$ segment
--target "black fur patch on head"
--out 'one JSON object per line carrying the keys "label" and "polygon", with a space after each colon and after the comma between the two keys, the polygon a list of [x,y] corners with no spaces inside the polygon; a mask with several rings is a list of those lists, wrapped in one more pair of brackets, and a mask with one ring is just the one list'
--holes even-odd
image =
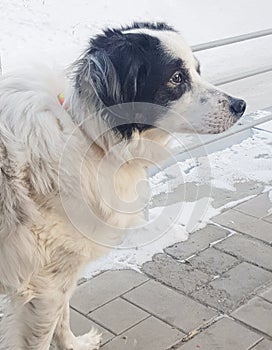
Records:
{"label": "black fur patch on head", "polygon": [[[145,28],[159,30],[174,30],[163,23],[155,24],[137,23],[130,27],[124,28],[120,30],[112,29],[105,30],[103,34],[91,39],[89,48],[82,59],[78,64],[76,74],[76,87],[80,95],[85,95],[91,84],[98,98],[106,107],[127,103],[134,107],[130,114],[126,108],[118,120],[118,113],[103,113],[110,126],[117,130],[124,136],[130,136],[135,128],[140,131],[155,126],[156,119],[160,117],[154,113],[139,112],[133,103],[142,102],[167,107],[171,102],[178,99],[191,88],[190,75],[181,58],[174,58],[166,51],[158,37],[141,33],[135,33],[123,32],[130,29]],[[180,72],[182,79],[182,83],[176,86],[169,84],[169,80],[175,72]],[[122,113],[120,107],[118,112]],[[139,114],[141,122],[138,121]]]}
{"label": "black fur patch on head", "polygon": [[122,31],[125,31],[133,29],[148,29],[162,31],[172,31],[176,32],[176,30],[174,28],[163,22],[134,22],[132,25],[124,27],[122,27]]}

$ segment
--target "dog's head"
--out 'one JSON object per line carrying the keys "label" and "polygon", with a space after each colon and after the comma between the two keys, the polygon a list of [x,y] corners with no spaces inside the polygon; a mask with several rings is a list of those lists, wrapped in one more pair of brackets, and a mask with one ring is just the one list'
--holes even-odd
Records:
{"label": "dog's head", "polygon": [[94,104],[98,109],[104,108],[105,112],[101,114],[112,128],[120,133],[122,137],[130,137],[134,130],[141,132],[151,128],[160,128],[174,132],[220,133],[232,126],[244,113],[247,104],[242,100],[231,97],[205,81],[200,74],[200,66],[198,61],[179,33],[172,28],[162,23],[157,24],[137,23],[132,26],[116,30],[107,30],[90,41],[90,46],[83,56],[75,65],[75,91],[82,104]]}

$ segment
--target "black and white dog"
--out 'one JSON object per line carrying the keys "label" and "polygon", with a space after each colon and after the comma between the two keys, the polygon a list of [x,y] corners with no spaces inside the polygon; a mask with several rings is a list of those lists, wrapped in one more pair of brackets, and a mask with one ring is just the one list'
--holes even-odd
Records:
{"label": "black and white dog", "polygon": [[[48,350],[52,339],[60,350],[90,350],[99,348],[100,335],[93,331],[77,338],[72,334],[69,324],[69,301],[80,271],[88,262],[104,254],[113,245],[120,242],[124,230],[143,221],[143,210],[135,210],[141,207],[136,189],[140,180],[147,179],[147,167],[153,162],[159,162],[165,158],[168,142],[173,132],[220,133],[232,126],[244,113],[247,104],[242,100],[233,98],[201,79],[199,63],[178,32],[165,24],[136,23],[132,26],[115,30],[110,29],[91,39],[89,48],[73,66],[71,78],[66,85],[63,78],[45,69],[18,72],[2,77],[0,81],[0,197],[0,292],[9,295],[10,299],[2,325],[0,350]],[[64,103],[60,97],[60,93],[64,93]]]}

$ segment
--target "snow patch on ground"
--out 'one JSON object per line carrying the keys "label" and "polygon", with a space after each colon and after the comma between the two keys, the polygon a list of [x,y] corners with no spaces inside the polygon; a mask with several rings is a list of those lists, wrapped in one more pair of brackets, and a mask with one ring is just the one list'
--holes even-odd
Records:
{"label": "snow patch on ground", "polygon": [[104,27],[125,25],[137,21],[165,21],[174,26],[183,34],[191,45],[195,44],[269,28],[271,21],[270,15],[272,6],[268,0],[251,0],[250,5],[248,0],[240,0],[239,6],[246,11],[238,11],[236,2],[226,1],[222,2],[213,0],[199,1],[161,0],[159,4],[156,0],[141,0],[133,1],[117,0],[113,1],[107,0],[96,1],[82,0],[1,0],[0,5],[0,53],[2,57],[4,72],[20,66],[22,61],[28,57],[32,59],[34,54],[44,62],[52,57],[62,65],[70,64],[86,45],[90,36],[98,32]]}
{"label": "snow patch on ground", "polygon": [[235,191],[235,184],[240,182],[253,181],[259,181],[268,184],[271,180],[272,162],[270,161],[272,157],[272,134],[266,133],[255,129],[253,136],[244,140],[240,143],[236,144],[231,147],[218,152],[212,153],[206,157],[202,157],[189,159],[169,167],[162,172],[157,174],[151,179],[152,192],[152,196],[171,191],[184,183],[194,182],[201,184],[205,183],[217,188],[223,188],[231,191]]}
{"label": "snow patch on ground", "polygon": [[[196,159],[189,159],[172,166],[156,174],[150,179],[153,196],[169,192],[174,193],[176,188],[182,184],[192,182],[230,191],[236,191],[235,185],[242,182],[255,181],[263,184],[264,190],[271,189],[272,181],[271,175],[272,171],[272,134],[254,130],[254,135],[247,139],[222,151],[213,153],[207,156]],[[173,244],[187,239],[189,233],[206,226],[209,221],[225,209],[232,207],[250,199],[255,196],[246,196],[235,201],[229,202],[217,209],[213,205],[214,198],[210,197],[197,198],[194,202],[178,202],[166,207],[158,207],[151,209],[149,219],[154,221],[154,225],[144,227],[136,231],[129,233],[123,244],[123,248],[112,250],[110,254],[89,265],[84,273],[84,277],[90,277],[103,270],[129,268],[139,270],[142,264],[151,259],[154,254],[162,252],[164,248]],[[269,195],[272,202],[272,190]],[[128,246],[132,248],[126,250]]]}

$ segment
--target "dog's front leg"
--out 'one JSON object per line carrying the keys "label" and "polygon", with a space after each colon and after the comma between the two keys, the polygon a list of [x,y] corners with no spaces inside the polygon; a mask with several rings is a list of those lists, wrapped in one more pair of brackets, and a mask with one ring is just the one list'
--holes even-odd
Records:
{"label": "dog's front leg", "polygon": [[2,338],[0,344],[0,350],[48,350],[58,321],[60,319],[63,308],[63,293],[53,288],[48,288],[48,286],[44,285],[43,290],[33,290],[27,289],[17,295],[13,295],[6,311],[3,321]]}
{"label": "dog's front leg", "polygon": [[63,313],[61,317],[58,322],[55,332],[55,336],[54,337],[56,344],[58,350],[94,350],[99,349],[101,339],[101,335],[94,328],[88,333],[82,336],[75,337],[70,328],[70,316],[69,303],[67,302],[64,308]]}

